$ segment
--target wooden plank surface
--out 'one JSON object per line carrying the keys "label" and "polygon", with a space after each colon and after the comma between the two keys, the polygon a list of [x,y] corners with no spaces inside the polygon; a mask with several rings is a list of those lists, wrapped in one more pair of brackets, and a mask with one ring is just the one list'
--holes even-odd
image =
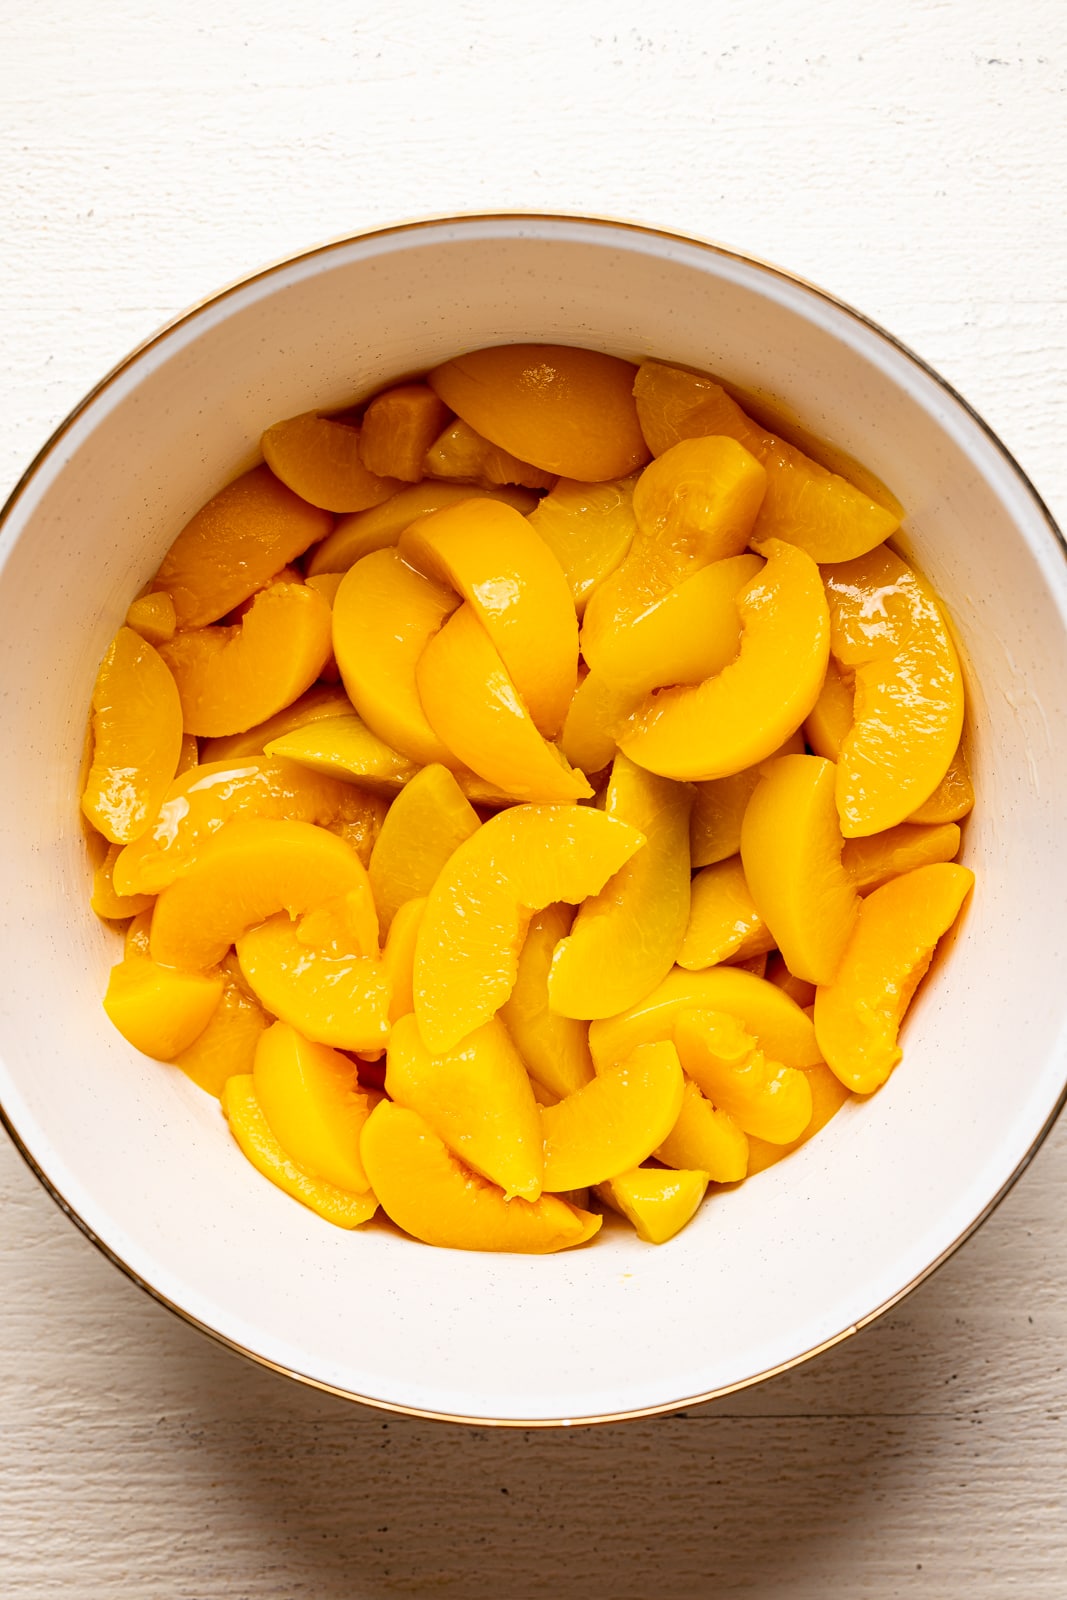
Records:
{"label": "wooden plank surface", "polygon": [[[1060,516],[1067,512],[1065,221],[1067,18],[1058,0],[1033,0],[1017,17],[990,0],[873,4],[665,0],[655,11],[632,0],[365,4],[133,0],[0,9],[0,194],[6,226],[0,269],[6,379],[0,399],[0,487],[9,486],[58,420],[107,367],[162,320],[231,277],[324,237],[417,214],[522,206],[623,215],[716,238],[788,265],[864,308],[938,366],[999,430]],[[0,1145],[0,1585],[5,1597],[156,1600],[451,1595],[467,1600],[688,1600],[711,1595],[1063,1599],[1067,1262],[1062,1223],[1067,1127],[1061,1126],[1001,1210],[935,1278],[874,1327],[794,1373],[716,1406],[624,1427],[527,1434],[414,1423],[352,1408],[253,1369],[162,1312],[99,1257],[53,1206],[7,1143]]]}

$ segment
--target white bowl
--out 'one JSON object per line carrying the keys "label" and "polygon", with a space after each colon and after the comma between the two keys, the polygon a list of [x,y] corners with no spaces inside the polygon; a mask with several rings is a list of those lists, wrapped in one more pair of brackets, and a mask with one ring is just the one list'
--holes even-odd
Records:
{"label": "white bowl", "polygon": [[[265,1364],[339,1393],[412,1413],[526,1425],[647,1414],[723,1393],[789,1366],[857,1329],[923,1279],[987,1214],[1038,1146],[1064,1096],[1066,983],[1051,923],[1067,901],[1061,837],[1067,742],[1067,570],[1058,534],[1034,490],[990,431],[932,371],[859,315],[790,275],[715,247],[612,222],[513,216],[430,222],[345,240],[269,269],[215,296],[147,343],[102,382],[47,444],[6,507],[0,549],[2,721],[8,780],[0,789],[3,885],[0,1103],[9,1129],[53,1196],[118,1265],[188,1320]],[[713,1198],[678,1239],[654,1249],[619,1227],[583,1251],[543,1259],[430,1250],[382,1229],[350,1234],[333,1229],[268,1185],[239,1155],[214,1102],[173,1069],[139,1057],[110,1026],[99,1004],[117,939],[93,918],[75,792],[91,683],[105,646],[181,524],[213,491],[253,460],[261,430],[277,418],[346,401],[468,348],[527,339],[570,343],[708,368],[775,399],[881,476],[907,504],[906,543],[948,604],[968,663],[977,809],[966,830],[965,858],[979,879],[962,931],[913,1009],[902,1067],[869,1103],[850,1103],[815,1142],[747,1184]]]}

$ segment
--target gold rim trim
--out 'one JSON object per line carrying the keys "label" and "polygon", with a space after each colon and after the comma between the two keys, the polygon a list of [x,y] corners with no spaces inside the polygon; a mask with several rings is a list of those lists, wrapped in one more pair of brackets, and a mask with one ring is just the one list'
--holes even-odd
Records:
{"label": "gold rim trim", "polygon": [[[857,309],[807,279],[776,264],[727,247],[720,242],[656,228],[627,219],[579,214],[518,211],[453,213],[414,219],[333,239],[285,257],[235,280],[183,310],[134,348],[101,379],[63,419],[29,463],[0,510],[0,533],[44,462],[91,404],[145,353],[207,309],[286,268],[368,240],[464,223],[578,224],[661,239],[721,256],[795,285],[837,309],[894,348],[956,402],[1002,457],[1038,510],[1060,552],[1067,556],[1067,541],[1035,485],[993,429],[947,380],[899,339]],[[420,1408],[357,1393],[282,1365],[232,1339],[190,1314],[142,1277],[89,1227],[35,1160],[1,1102],[0,1121],[31,1172],[60,1209],[86,1237],[125,1276],[185,1324],[262,1367],[315,1390],[389,1414],[484,1428],[528,1430],[603,1425],[666,1415],[721,1399],[783,1374],[844,1342],[885,1314],[934,1274],[995,1211],[1038,1153],[1067,1102],[1066,1080],[1049,1116],[1015,1168],[977,1217],[929,1264],[898,1291],[860,1319],[793,1357],[735,1382],[677,1399],[615,1412],[544,1418],[496,1418]]]}

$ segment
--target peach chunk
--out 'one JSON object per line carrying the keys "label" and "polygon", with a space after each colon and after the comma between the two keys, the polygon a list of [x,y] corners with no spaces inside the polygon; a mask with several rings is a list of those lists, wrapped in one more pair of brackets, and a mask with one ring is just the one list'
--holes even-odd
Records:
{"label": "peach chunk", "polygon": [[355,512],[381,503],[402,486],[397,479],[380,477],[366,466],[362,458],[360,429],[348,423],[334,421],[313,411],[278,422],[268,428],[260,440],[265,462],[279,479],[309,504],[331,512]]}
{"label": "peach chunk", "polygon": [[456,760],[518,800],[547,803],[572,801],[591,796],[592,790],[582,773],[571,768],[558,749],[543,738],[487,632],[469,602],[465,602],[428,644],[419,659],[415,676],[422,707],[432,727]]}
{"label": "peach chunk", "polygon": [[639,1167],[597,1186],[597,1197],[628,1219],[644,1243],[659,1244],[666,1242],[680,1231],[694,1216],[702,1201],[707,1188],[708,1175],[704,1172]]}
{"label": "peach chunk", "polygon": [[816,562],[842,561],[859,556],[891,536],[899,525],[899,518],[840,475],[827,470],[791,444],[755,423],[718,383],[707,377],[649,361],[639,368],[634,389],[639,418],[646,439],[657,458],[684,439],[723,434],[739,441],[765,466],[768,489],[752,536],[755,545],[776,537],[805,549]]}
{"label": "peach chunk", "polygon": [[416,685],[416,666],[426,647],[460,602],[451,590],[412,570],[391,547],[369,554],[349,569],[338,591],[333,608],[333,647],[351,704],[373,732],[390,747],[420,764],[436,762],[452,767],[459,763],[428,722]]}
{"label": "peach chunk", "polygon": [[[745,810],[760,776],[760,765],[756,765],[721,779],[694,784],[695,796],[690,825],[691,864],[694,869],[710,865],[737,854],[740,848],[741,828]],[[785,741],[776,754],[804,754],[805,745],[803,737],[799,730]]]}
{"label": "peach chunk", "polygon": [[740,651],[733,662],[698,686],[661,689],[647,700],[619,745],[631,759],[648,769],[678,779],[711,780],[739,772],[770,756],[801,724],[816,701],[824,679],[829,649],[829,618],[818,567],[801,549],[772,539],[763,546],[768,558],[764,569],[741,590],[738,599],[742,628]]}
{"label": "peach chunk", "polygon": [[166,554],[153,583],[153,590],[168,592],[174,604],[177,626],[181,629],[199,628],[218,620],[262,588],[312,544],[328,535],[333,522],[329,514],[302,500],[274,476],[267,466],[260,466],[236,479],[207,502],[182,530]]}
{"label": "peach chunk", "polygon": [[571,929],[575,914],[573,906],[559,903],[548,906],[531,919],[520,953],[514,987],[499,1013],[536,1083],[559,1099],[582,1087],[594,1077],[586,1024],[549,1008],[549,977],[554,950]]}
{"label": "peach chunk", "polygon": [[964,704],[963,683],[956,651],[930,585],[894,552],[883,546],[854,561],[828,567],[824,572],[831,624],[831,649],[840,667],[855,671],[855,722],[842,742],[837,769],[837,802],[846,838],[878,833],[907,819],[929,798],[944,777],[961,738]]}
{"label": "peach chunk", "polygon": [[960,848],[961,833],[957,823],[927,824],[903,823],[882,833],[845,841],[842,864],[859,894],[866,894],[892,879],[921,866],[954,860]]}
{"label": "peach chunk", "polygon": [[542,1190],[543,1160],[541,1118],[526,1069],[503,1023],[495,1017],[447,1051],[433,1056],[423,1043],[413,1014],[401,1018],[394,1026],[389,1042],[385,1087],[392,1102],[418,1113],[445,1144],[473,1170],[499,1186],[507,1199],[537,1200]]}
{"label": "peach chunk", "polygon": [[[415,762],[393,749],[369,729],[362,719],[349,709],[346,714],[315,722],[269,742],[267,755],[300,765],[325,776],[335,776],[342,780],[355,780],[364,790],[387,797],[394,795],[413,779],[422,768]],[[512,803],[512,797],[455,763],[452,769],[461,791],[473,804],[496,807]]]}
{"label": "peach chunk", "polygon": [[600,1229],[602,1219],[547,1194],[532,1202],[518,1198],[507,1201],[501,1189],[465,1166],[417,1113],[384,1101],[368,1117],[361,1139],[361,1156],[374,1192],[387,1215],[404,1231],[426,1243],[451,1248],[486,1251],[546,1254],[584,1243]]}
{"label": "peach chunk", "polygon": [[805,1071],[812,1097],[812,1114],[809,1123],[797,1138],[784,1144],[777,1144],[754,1137],[749,1139],[749,1154],[748,1175],[752,1176],[776,1164],[815,1136],[832,1118],[851,1097],[849,1092],[826,1064],[819,1064]]}
{"label": "peach chunk", "polygon": [[371,1051],[384,1046],[389,1038],[390,993],[385,970],[378,957],[377,946],[355,932],[349,937],[328,941],[315,937],[314,913],[295,924],[283,911],[237,936],[236,947],[244,977],[265,1009],[320,1045],[351,1051]]}
{"label": "peach chunk", "polygon": [[591,485],[567,478],[560,478],[553,489],[529,511],[530,524],[554,553],[567,579],[577,614],[580,620],[593,593],[625,557],[638,530],[633,511],[633,477]]}
{"label": "peach chunk", "polygon": [[743,961],[774,948],[774,940],[758,910],[749,889],[740,856],[734,856],[701,869],[692,881],[690,917],[677,959],[679,966],[693,972],[730,961]]}
{"label": "peach chunk", "polygon": [[364,466],[380,477],[397,479],[414,484],[423,476],[423,458],[447,420],[448,410],[426,384],[411,383],[396,386],[377,395],[369,402],[364,413],[359,441],[359,449]]}
{"label": "peach chunk", "polygon": [[369,1192],[353,1193],[307,1173],[285,1151],[275,1136],[257,1098],[252,1074],[230,1076],[223,1087],[221,1100],[231,1131],[244,1155],[261,1174],[292,1198],[298,1200],[326,1221],[343,1228],[352,1229],[368,1221],[378,1209],[376,1197]]}
{"label": "peach chunk", "polygon": [[182,748],[182,713],[178,691],[173,676],[159,653],[130,628],[122,627],[112,641],[99,668],[92,696],[92,759],[81,798],[82,811],[98,833],[114,844],[124,844],[137,837],[149,825],[175,772]]}
{"label": "peach chunk", "polygon": [[474,484],[484,487],[521,486],[531,489],[551,488],[556,480],[556,476],[522,460],[483,437],[465,422],[458,420],[449,425],[426,452],[423,469],[428,477]]}
{"label": "peach chunk", "polygon": [[171,596],[164,592],[145,594],[132,602],[126,614],[126,626],[132,629],[150,644],[154,646],[173,638],[177,626],[175,606]]}
{"label": "peach chunk", "polygon": [[415,1011],[424,1041],[434,1053],[444,1053],[496,1013],[514,987],[522,944],[531,914],[557,901],[576,903],[595,893],[645,842],[639,830],[590,808],[577,806],[519,806],[493,816],[454,852],[429,894],[415,954]]}
{"label": "peach chunk", "polygon": [[927,800],[912,813],[907,820],[916,824],[928,824],[957,822],[969,813],[974,806],[975,796],[965,749],[962,744],[957,749],[942,780]]}
{"label": "peach chunk", "polygon": [[591,350],[545,344],[518,344],[488,348],[464,354],[434,369],[428,377],[432,388],[459,417],[495,444],[547,471],[588,483],[624,477],[648,460],[648,449],[641,433],[632,391],[635,369],[629,362]]}
{"label": "peach chunk", "polygon": [[374,1103],[359,1085],[354,1064],[336,1050],[309,1040],[285,1021],[277,1021],[262,1034],[256,1050],[252,1077],[256,1095],[271,1130],[284,1150],[306,1173],[350,1192],[364,1193],[371,1187],[359,1154],[360,1134]]}
{"label": "peach chunk", "polygon": [[153,959],[166,966],[200,970],[218,963],[241,934],[283,909],[293,918],[339,895],[354,892],[374,906],[366,872],[354,851],[340,837],[305,822],[254,819],[231,821],[209,839],[186,874],[163,890],[157,901],[152,924],[151,946]]}
{"label": "peach chunk", "polygon": [[174,1058],[175,1063],[191,1080],[208,1093],[219,1099],[227,1079],[234,1075],[251,1073],[258,1040],[271,1021],[244,981],[236,956],[228,955],[221,964],[224,986],[218,1003],[202,1032]]}
{"label": "peach chunk", "polygon": [[414,964],[417,939],[426,903],[425,897],[408,901],[398,908],[391,922],[382,953],[382,963],[389,992],[389,1019],[392,1023],[414,1010]]}
{"label": "peach chunk", "polygon": [[842,864],[843,843],[835,798],[835,764],[817,756],[789,755],[768,763],[745,812],[741,841],[741,859],[752,898],[791,972],[816,984],[832,982],[860,910],[858,896],[851,877]]}
{"label": "peach chunk", "polygon": [[267,744],[306,726],[350,712],[351,704],[343,687],[317,684],[288,706],[263,722],[233,735],[204,740],[199,759],[205,764],[264,754]]}
{"label": "peach chunk", "polygon": [[906,1010],[931,961],[936,943],[954,922],[975,878],[969,869],[949,862],[922,866],[880,887],[863,900],[855,929],[832,984],[817,989],[814,1014],[816,1035],[825,1060],[847,1089],[869,1095],[885,1081],[902,1055],[896,1039]]}
{"label": "peach chunk", "polygon": [[812,1095],[805,1072],[767,1059],[754,1037],[732,1016],[717,1011],[696,1009],[679,1012],[674,1025],[674,1042],[685,1070],[717,1108],[731,1116],[745,1133],[772,1142],[787,1143],[799,1136],[811,1119]]}
{"label": "peach chunk", "polygon": [[112,968],[103,1006],[114,1027],[137,1049],[160,1060],[172,1060],[204,1030],[219,1002],[223,989],[223,979],[220,973],[178,972],[142,956],[125,959]]}
{"label": "peach chunk", "polygon": [[404,560],[427,576],[456,590],[474,611],[489,636],[522,701],[541,733],[550,738],[558,733],[576,685],[579,629],[568,583],[554,554],[522,514],[499,502],[485,499],[465,502],[418,521],[402,535],[397,549]]}
{"label": "peach chunk", "polygon": [[181,633],[159,649],[177,684],[186,731],[199,735],[218,736],[236,733],[277,714],[311,686],[327,661],[331,647],[331,610],[326,599],[302,583],[276,583],[258,594],[241,622],[232,626],[215,626]]}
{"label": "peach chunk", "polygon": [[540,1112],[544,1134],[544,1189],[548,1192],[568,1191],[600,1183],[641,1164],[671,1131],[679,1117],[683,1099],[683,1075],[674,1046],[665,1042],[638,1047],[624,1062],[607,1069],[582,1088]]}
{"label": "peach chunk", "polygon": [[414,776],[393,801],[377,839],[369,864],[369,876],[383,932],[387,934],[394,915],[405,902],[425,896],[454,850],[480,826],[479,818],[461,791],[451,771],[439,765],[429,765]]}
{"label": "peach chunk", "polygon": [[647,843],[593,896],[584,901],[568,936],[560,942],[553,956],[548,983],[549,1007],[567,1017],[586,1019],[611,1016],[646,997],[673,966],[686,929],[690,904],[688,837],[692,790],[643,771],[621,755],[615,758],[604,807],[605,813],[643,832]]}
{"label": "peach chunk", "polygon": [[117,859],[126,847],[115,844],[108,844],[97,834],[94,838],[105,851],[94,867],[92,889],[90,902],[92,910],[100,917],[110,920],[120,920],[138,915],[151,908],[154,903],[153,896],[137,893],[126,895],[117,892],[114,881],[114,870]]}
{"label": "peach chunk", "polygon": [[310,555],[307,566],[308,577],[334,572],[344,572],[365,556],[377,550],[395,546],[404,530],[420,518],[472,498],[489,497],[499,500],[524,514],[532,511],[537,504],[537,496],[531,491],[501,486],[488,490],[477,486],[427,481],[404,487],[379,506],[339,518],[332,533],[320,543]]}
{"label": "peach chunk", "polygon": [[712,1182],[735,1183],[744,1178],[748,1168],[749,1139],[734,1118],[712,1104],[692,1079],[687,1077],[684,1084],[682,1108],[674,1125],[667,1137],[653,1153],[658,1160],[670,1167],[681,1170],[691,1169],[704,1172]]}

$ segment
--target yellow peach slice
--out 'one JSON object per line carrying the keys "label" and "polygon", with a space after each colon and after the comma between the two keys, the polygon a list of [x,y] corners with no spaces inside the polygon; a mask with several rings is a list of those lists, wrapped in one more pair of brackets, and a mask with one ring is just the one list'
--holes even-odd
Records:
{"label": "yellow peach slice", "polygon": [[766,1058],[753,1036],[731,1015],[710,1010],[689,1010],[680,1012],[674,1023],[674,1042],[685,1071],[717,1108],[732,1116],[744,1133],[775,1143],[788,1143],[799,1136],[810,1121],[812,1110],[811,1090],[805,1072]]}
{"label": "yellow peach slice", "polygon": [[[695,795],[690,824],[690,842],[691,864],[694,869],[714,864],[739,853],[743,815],[760,776],[760,764],[720,779],[694,784]],[[785,741],[775,754],[804,754],[804,738],[799,730]]]}
{"label": "yellow peach slice", "polygon": [[790,1066],[808,1067],[822,1060],[811,1021],[801,1008],[778,987],[737,967],[721,966],[691,973],[676,968],[649,997],[620,1016],[591,1023],[588,1043],[598,1072],[625,1058],[640,1044],[673,1039],[676,1017],[685,1010],[717,1010],[735,1017],[757,1040],[767,1056]]}
{"label": "yellow peach slice", "polygon": [[584,1023],[549,1008],[549,976],[554,950],[571,929],[575,914],[572,906],[558,903],[549,906],[532,917],[520,952],[514,988],[499,1012],[534,1080],[559,1099],[583,1087],[594,1075],[588,1044],[588,1028]]}
{"label": "yellow peach slice", "polygon": [[351,1051],[371,1051],[384,1046],[389,1038],[390,995],[386,974],[375,947],[372,954],[362,936],[330,943],[311,937],[309,917],[296,926],[284,912],[238,935],[235,943],[244,978],[266,1010],[318,1044]]}
{"label": "yellow peach slice", "polygon": [[124,942],[124,956],[127,961],[137,957],[150,958],[150,938],[152,915],[152,909],[138,913],[131,921],[125,931]]}
{"label": "yellow peach slice", "polygon": [[252,1077],[256,1096],[271,1129],[283,1149],[306,1173],[350,1192],[365,1193],[371,1186],[359,1155],[360,1135],[374,1103],[359,1085],[354,1064],[336,1050],[311,1041],[284,1021],[277,1021],[263,1033],[257,1046]]}
{"label": "yellow peach slice", "polygon": [[125,847],[115,844],[107,844],[103,855],[95,866],[90,903],[92,910],[100,917],[111,920],[118,920],[136,916],[151,908],[154,903],[153,896],[142,894],[123,895],[116,890],[114,882],[114,871],[116,860]]}
{"label": "yellow peach slice", "polygon": [[385,1088],[392,1102],[417,1113],[464,1164],[499,1186],[509,1201],[517,1196],[533,1202],[541,1195],[543,1167],[541,1119],[525,1066],[503,1023],[496,1017],[443,1054],[432,1055],[422,1042],[413,1013],[395,1023],[389,1041]]}
{"label": "yellow peach slice", "polygon": [[620,742],[620,748],[639,764],[670,778],[708,780],[739,772],[770,756],[808,715],[821,690],[829,649],[829,619],[818,567],[801,549],[772,539],[764,547],[767,565],[737,596],[743,634],[737,659],[699,686],[662,689],[649,698]]}
{"label": "yellow peach slice", "polygon": [[468,601],[462,605],[427,645],[419,660],[415,675],[421,704],[429,723],[450,752],[452,765],[457,760],[518,800],[544,803],[565,802],[590,797],[593,792],[582,773],[571,768],[557,748],[542,737],[486,631]]}
{"label": "yellow peach slice", "polygon": [[532,1202],[517,1198],[507,1202],[501,1189],[465,1166],[417,1113],[384,1101],[370,1114],[361,1137],[361,1157],[374,1192],[388,1217],[407,1233],[431,1245],[467,1250],[545,1254],[582,1244],[598,1231],[602,1219],[547,1194]]}
{"label": "yellow peach slice", "polygon": [[696,972],[728,961],[742,961],[774,948],[774,939],[760,915],[747,884],[740,856],[735,856],[703,868],[692,881],[690,916],[677,958],[678,966]]}
{"label": "yellow peach slice", "polygon": [[428,477],[488,487],[508,485],[525,487],[529,489],[551,488],[556,480],[554,475],[520,459],[481,436],[467,423],[457,419],[446,428],[427,451],[423,463],[423,469]]}
{"label": "yellow peach slice", "polygon": [[555,949],[548,982],[550,1009],[570,1018],[610,1017],[643,999],[671,970],[685,934],[690,904],[690,876],[688,852],[689,815],[692,790],[646,773],[621,755],[615,758],[604,807],[605,814],[639,829],[647,843],[609,879],[600,892],[583,902],[569,934]]}
{"label": "yellow peach slice", "polygon": [[821,1063],[805,1071],[812,1097],[812,1114],[809,1123],[797,1138],[784,1144],[777,1144],[756,1138],[749,1139],[749,1156],[748,1175],[752,1176],[776,1164],[812,1138],[824,1127],[851,1096],[828,1066]]}
{"label": "yellow peach slice", "polygon": [[452,767],[458,763],[429,724],[416,687],[416,665],[427,645],[460,602],[454,593],[411,569],[392,548],[371,553],[349,569],[338,591],[333,608],[333,647],[350,702],[371,730],[390,747],[420,764],[436,762]]}
{"label": "yellow peach slice", "polygon": [[657,458],[683,440],[723,434],[740,442],[763,464],[767,474],[766,495],[753,531],[753,543],[759,546],[774,537],[804,548],[816,562],[842,561],[859,556],[892,535],[899,525],[899,518],[840,475],[830,471],[781,438],[753,422],[723,388],[708,377],[647,361],[639,369],[633,388],[643,433]]}
{"label": "yellow peach slice", "polygon": [[343,687],[317,684],[280,712],[247,730],[228,736],[204,740],[199,759],[205,764],[263,755],[268,743],[319,721],[350,713],[351,703]]}
{"label": "yellow peach slice", "polygon": [[398,908],[391,922],[382,953],[382,963],[389,992],[389,1021],[393,1023],[414,1010],[414,967],[416,943],[426,903],[424,897],[407,902]]}
{"label": "yellow peach slice", "polygon": [[307,566],[308,577],[334,572],[344,572],[365,556],[377,550],[395,546],[404,530],[420,518],[472,498],[489,497],[499,500],[524,514],[530,513],[539,502],[532,491],[502,486],[487,490],[477,486],[427,481],[403,487],[380,506],[338,518],[334,530],[311,553]]}
{"label": "yellow peach slice", "polygon": [[827,663],[826,676],[818,698],[804,725],[804,736],[815,754],[835,762],[839,759],[842,746],[854,723],[855,689],[852,673],[844,673],[832,654]]}
{"label": "yellow peach slice", "polygon": [[961,833],[957,824],[951,822],[931,825],[903,823],[882,833],[845,841],[842,863],[856,890],[863,895],[893,879],[921,866],[954,860],[960,848]]}
{"label": "yellow peach slice", "polygon": [[712,1182],[735,1183],[744,1178],[748,1169],[749,1140],[735,1119],[711,1103],[691,1078],[685,1078],[682,1108],[672,1130],[653,1153],[658,1160],[675,1169],[702,1171]]}
{"label": "yellow peach slice", "polygon": [[369,471],[383,478],[395,478],[407,483],[416,483],[423,475],[423,457],[447,421],[448,410],[426,384],[410,383],[395,386],[375,396],[368,404],[363,416],[359,442],[361,459]]}
{"label": "yellow peach slice", "polygon": [[369,469],[362,460],[360,430],[354,426],[309,412],[275,423],[262,435],[261,446],[265,461],[278,479],[311,505],[332,512],[355,512],[381,503],[402,486],[397,479],[380,477]]}
{"label": "yellow peach slice", "polygon": [[955,920],[974,881],[974,873],[958,864],[940,863],[918,868],[874,890],[862,903],[854,933],[832,984],[817,990],[814,1013],[816,1035],[825,1060],[846,1087],[857,1093],[870,1094],[886,1080],[903,1054],[897,1043],[898,1030],[913,996],[930,963],[937,942]]}
{"label": "yellow peach slice", "polygon": [[234,1075],[252,1073],[257,1042],[271,1021],[245,983],[236,957],[230,954],[221,964],[224,986],[218,1003],[202,1032],[183,1050],[174,1057],[174,1062],[197,1086],[219,1099],[227,1079]]}
{"label": "yellow peach slice", "polygon": [[975,796],[966,753],[962,744],[957,748],[944,777],[929,798],[909,816],[908,821],[917,824],[928,824],[957,822],[969,813],[974,806]]}
{"label": "yellow peach slice", "polygon": [[352,1193],[306,1173],[284,1150],[272,1131],[256,1096],[252,1074],[230,1076],[222,1088],[221,1102],[231,1130],[242,1152],[261,1174],[291,1197],[301,1202],[326,1221],[343,1228],[352,1229],[368,1221],[377,1210],[377,1201],[372,1193]]}
{"label": "yellow peach slice", "polygon": [[943,779],[961,738],[964,703],[963,683],[956,652],[936,598],[925,580],[892,551],[883,546],[856,560],[824,569],[831,624],[831,648],[839,666],[855,671],[855,723],[842,743],[837,770],[837,802],[846,838],[880,832],[912,816]]}
{"label": "yellow peach slice", "polygon": [[544,1190],[554,1194],[600,1183],[642,1163],[669,1134],[682,1110],[683,1074],[674,1046],[666,1042],[639,1047],[624,1062],[605,1070],[582,1088],[540,1112],[544,1134]]}
{"label": "yellow peach slice", "polygon": [[480,826],[479,817],[464,796],[450,770],[435,763],[422,769],[407,783],[391,805],[376,842],[369,864],[369,876],[383,932],[387,934],[394,915],[404,902],[426,896],[452,852]]}
{"label": "yellow peach slice", "polygon": [[428,377],[432,388],[459,417],[495,444],[548,472],[589,483],[627,476],[648,459],[648,450],[641,433],[632,391],[635,369],[629,362],[591,350],[540,344],[518,344],[484,349],[464,354],[434,369]]}
{"label": "yellow peach slice", "polygon": [[337,836],[304,821],[239,820],[228,823],[207,841],[187,873],[161,892],[153,916],[151,946],[153,959],[162,965],[197,970],[217,964],[240,935],[283,909],[293,918],[339,895],[354,891],[373,904],[367,873],[355,852]]}
{"label": "yellow peach slice", "polygon": [[817,756],[791,755],[768,762],[745,811],[741,841],[741,859],[751,896],[791,972],[816,984],[832,982],[859,912],[859,899],[851,877],[842,864],[843,843],[835,798],[836,765]]}
{"label": "yellow peach slice", "polygon": [[260,466],[236,479],[207,502],[183,529],[165,555],[152,587],[171,596],[179,629],[199,628],[218,620],[268,584],[289,564],[329,533],[333,521],[328,513],[307,503],[278,480],[266,466]]}
{"label": "yellow peach slice", "polygon": [[235,733],[271,717],[293,702],[316,680],[331,650],[331,610],[324,598],[302,583],[279,583],[260,592],[239,624],[231,626],[216,626],[180,633],[159,651],[173,675],[179,692],[186,731],[200,735],[217,736]]}
{"label": "yellow peach slice", "polygon": [[559,743],[565,758],[576,768],[587,774],[598,773],[610,765],[617,752],[616,733],[623,729],[640,700],[631,691],[614,686],[593,672],[587,672],[580,679],[566,716]]}
{"label": "yellow peach slice", "polygon": [[125,624],[153,646],[173,638],[177,626],[174,602],[167,592],[157,592],[143,595],[131,603],[126,615]]}
{"label": "yellow peach slice", "polygon": [[149,825],[175,773],[182,745],[182,710],[176,681],[159,653],[131,629],[124,627],[116,635],[102,661],[92,695],[92,758],[81,799],[82,810],[95,829],[112,843],[124,844],[137,837]]}
{"label": "yellow peach slice", "polygon": [[[308,768],[312,771],[344,780],[354,780],[361,788],[386,797],[392,797],[422,770],[418,764],[387,745],[352,711],[346,698],[347,713],[318,721],[271,741],[267,748],[267,754]],[[512,797],[455,763],[452,769],[462,792],[473,804],[496,807],[513,803]]]}
{"label": "yellow peach slice", "polygon": [[125,959],[112,968],[103,1006],[110,1020],[128,1042],[143,1053],[161,1060],[171,1060],[187,1047],[207,1025],[221,997],[224,982],[220,973],[177,972],[144,957]]}
{"label": "yellow peach slice", "polygon": [[597,484],[589,484],[566,478],[559,479],[554,488],[529,511],[529,523],[554,553],[568,581],[577,615],[581,620],[591,595],[625,557],[638,530],[633,513],[633,477]]}
{"label": "yellow peach slice", "polygon": [[677,1234],[694,1216],[702,1201],[707,1188],[708,1176],[704,1171],[668,1170],[653,1168],[636,1168],[598,1186],[596,1190],[599,1198],[621,1214],[634,1226],[639,1238],[650,1244],[662,1244]]}
{"label": "yellow peach slice", "polygon": [[416,949],[415,1010],[424,1042],[435,1054],[448,1050],[496,1013],[511,993],[530,915],[557,901],[576,903],[595,893],[645,843],[640,831],[586,806],[521,806],[496,814],[456,850],[429,894]]}

